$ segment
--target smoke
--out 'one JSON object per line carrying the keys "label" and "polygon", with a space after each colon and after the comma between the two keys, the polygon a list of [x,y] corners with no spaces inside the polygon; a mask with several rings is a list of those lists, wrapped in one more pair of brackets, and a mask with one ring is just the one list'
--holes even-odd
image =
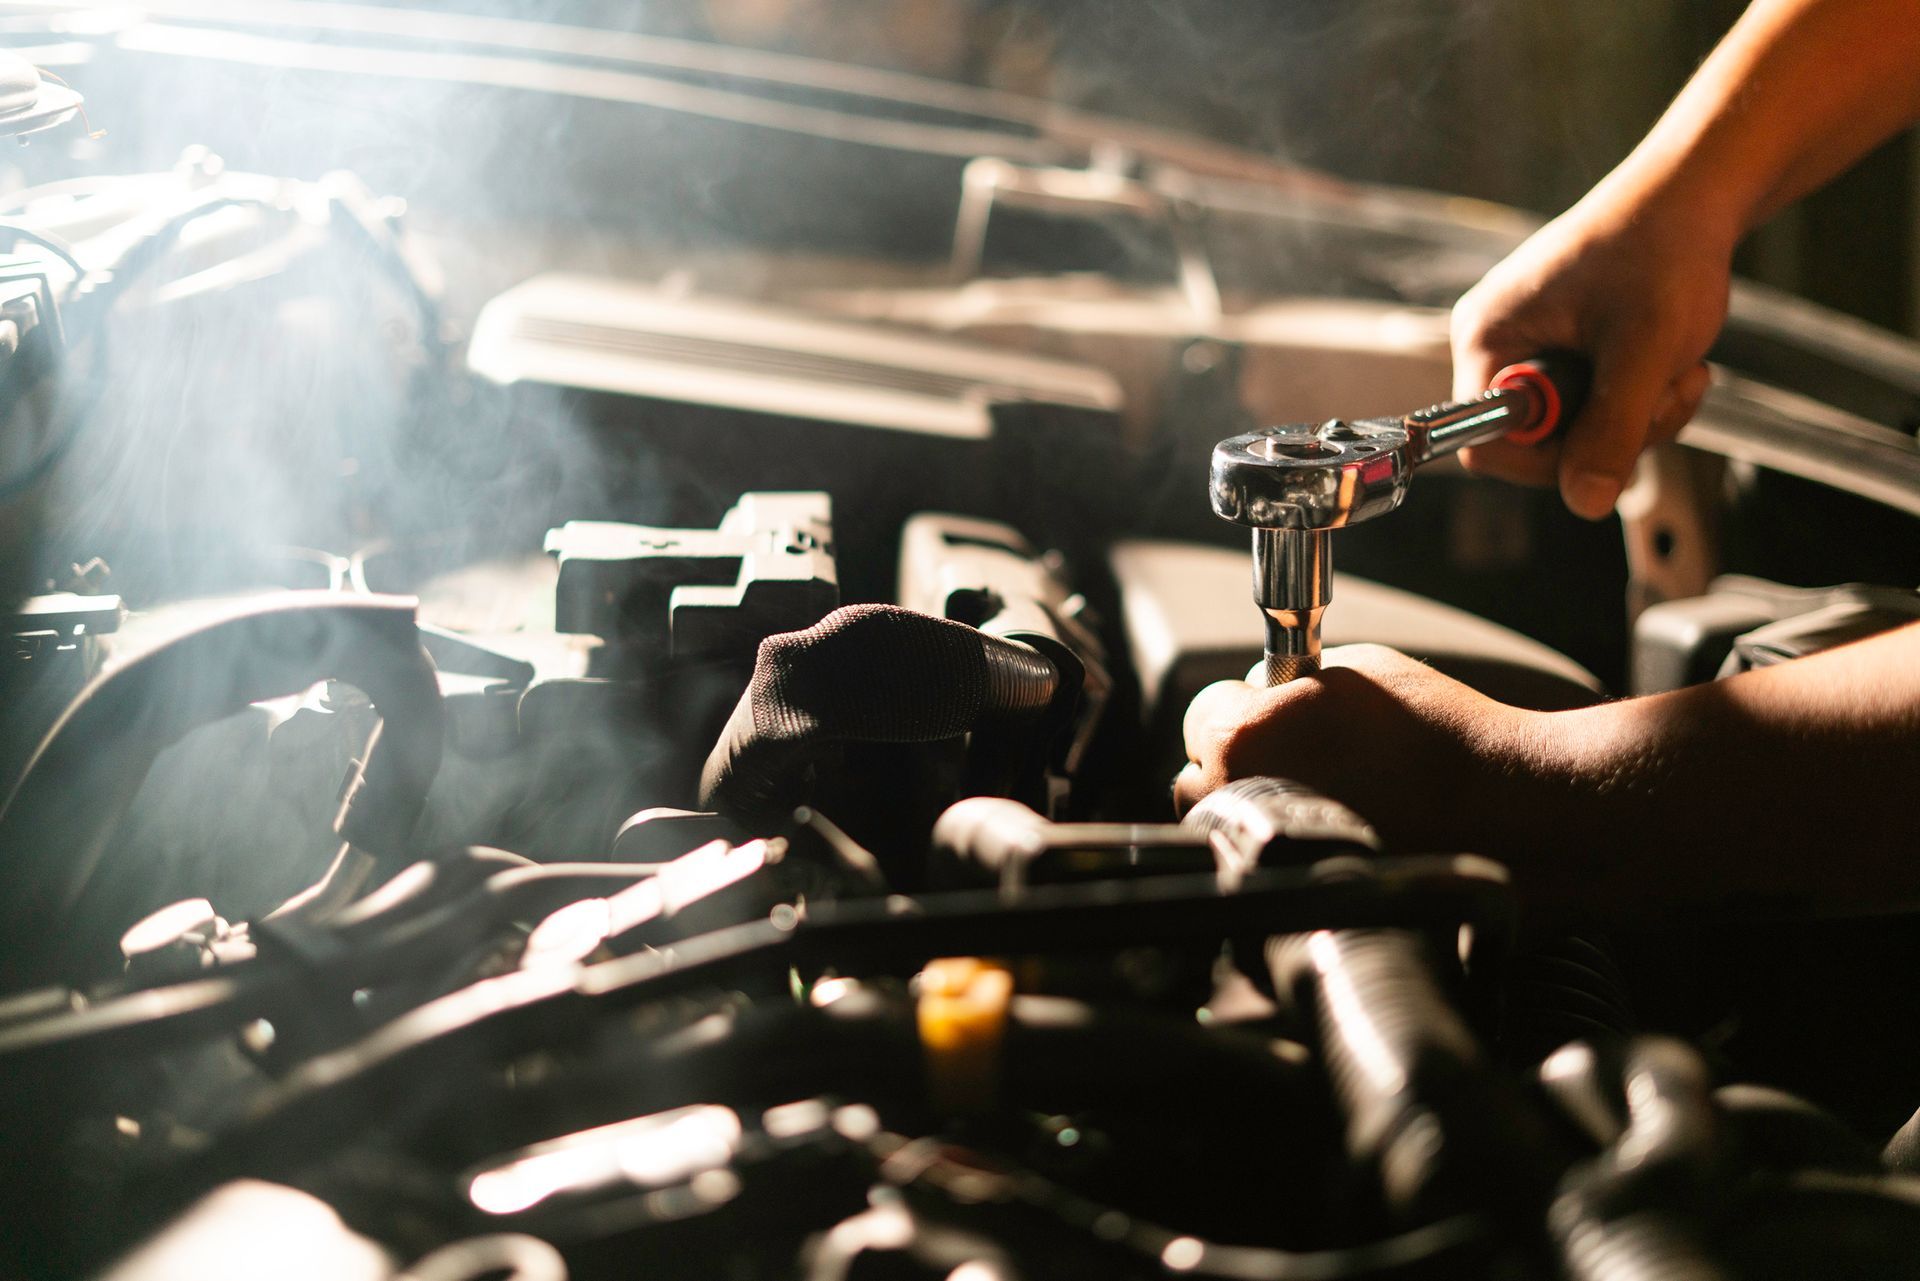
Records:
{"label": "smoke", "polygon": [[[162,19],[128,28],[72,73],[104,138],[70,144],[47,138],[21,157],[15,215],[66,236],[96,273],[63,310],[72,351],[66,402],[78,414],[76,445],[42,488],[32,559],[40,584],[63,585],[67,567],[101,556],[114,568],[109,587],[137,607],[266,588],[328,586],[308,548],[341,558],[379,543],[431,548],[431,555],[385,566],[385,590],[420,591],[435,573],[500,553],[534,551],[555,512],[555,477],[594,474],[586,429],[552,401],[538,406],[464,376],[458,343],[482,300],[543,266],[627,270],[612,251],[620,225],[580,235],[614,199],[566,149],[581,114],[573,96],[303,67],[302,50],[338,57],[348,38],[295,26],[270,46],[246,46],[258,33]],[[361,751],[370,721],[350,703],[311,698],[294,718],[256,711],[200,730],[162,755],[130,810],[108,874],[127,881],[126,918],[184,894],[204,894],[236,918],[262,910],[315,877],[336,841],[327,829],[346,762]],[[483,839],[515,797],[465,761],[448,771],[422,841]],[[606,848],[595,823],[571,825],[546,842],[573,856]],[[596,761],[614,756],[613,731],[577,726]],[[32,183],[60,184],[36,201]],[[121,649],[144,643],[131,626]]]}
{"label": "smoke", "polygon": [[[300,545],[345,554],[404,525],[470,526],[480,512],[524,510],[538,494],[533,460],[579,447],[570,423],[515,424],[499,400],[473,394],[439,346],[468,322],[477,298],[460,296],[448,316],[421,312],[396,259],[355,221],[362,212],[376,237],[403,231],[460,245],[475,241],[463,219],[487,219],[489,177],[508,170],[510,143],[529,132],[505,110],[482,111],[472,92],[454,85],[400,93],[399,115],[382,109],[375,80],[347,78],[343,89],[289,68],[215,59],[132,56],[126,77],[95,96],[93,110],[110,128],[92,166],[106,173],[137,172],[189,156],[148,188],[123,225],[137,238],[173,209],[233,190],[249,203],[215,210],[181,228],[167,251],[137,258],[103,235],[81,242],[94,261],[135,258],[141,279],[110,281],[73,301],[71,326],[84,379],[104,392],[89,414],[84,443],[53,483],[50,567],[101,553],[121,572],[116,583],[140,602],[271,581],[278,548]],[[564,131],[568,99],[554,98],[546,130]],[[510,285],[512,279],[460,279],[473,294]],[[117,204],[114,178],[100,179],[100,195],[79,204]],[[308,182],[254,181],[252,175],[296,175]],[[392,199],[370,212],[371,191]]]}

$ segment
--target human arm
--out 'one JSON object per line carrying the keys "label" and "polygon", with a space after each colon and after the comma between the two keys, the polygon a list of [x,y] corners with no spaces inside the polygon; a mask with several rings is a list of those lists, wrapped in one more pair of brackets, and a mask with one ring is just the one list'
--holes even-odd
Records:
{"label": "human arm", "polygon": [[1545,912],[1631,922],[1711,910],[1765,915],[1876,912],[1920,905],[1920,627],[1914,625],[1832,650],[1713,683],[1569,711],[1539,713],[1501,705],[1395,651],[1368,645],[1335,648],[1321,674],[1268,690],[1233,681],[1211,686],[1196,699],[1185,720],[1189,764],[1175,787],[1182,807],[1231,778],[1270,773],[1314,786],[1361,813],[1397,851],[1468,850],[1504,860],[1529,903]]}
{"label": "human arm", "polygon": [[1465,452],[1468,467],[1531,483],[1558,483],[1570,508],[1593,519],[1609,512],[1643,448],[1675,435],[1695,411],[1708,383],[1703,358],[1725,319],[1733,249],[1747,230],[1840,171],[1920,114],[1920,4],[1912,0],[1755,0],[1638,147],[1578,204],[1540,230],[1459,301],[1453,320],[1455,391],[1476,394],[1500,367],[1549,347],[1581,350],[1596,364],[1593,395],[1557,451],[1497,443]]}

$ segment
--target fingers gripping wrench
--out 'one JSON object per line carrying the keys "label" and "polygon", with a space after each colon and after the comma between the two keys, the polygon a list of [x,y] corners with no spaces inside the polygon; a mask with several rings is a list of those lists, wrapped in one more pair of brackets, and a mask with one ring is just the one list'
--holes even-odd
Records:
{"label": "fingers gripping wrench", "polygon": [[1211,461],[1210,500],[1217,516],[1253,529],[1254,600],[1266,616],[1266,677],[1270,687],[1319,670],[1321,619],[1331,594],[1330,531],[1390,512],[1401,505],[1417,466],[1465,447],[1505,437],[1527,445],[1543,441],[1578,414],[1592,379],[1585,356],[1555,351],[1503,369],[1481,397],[1432,406],[1400,417],[1285,425],[1229,438],[1216,445]]}

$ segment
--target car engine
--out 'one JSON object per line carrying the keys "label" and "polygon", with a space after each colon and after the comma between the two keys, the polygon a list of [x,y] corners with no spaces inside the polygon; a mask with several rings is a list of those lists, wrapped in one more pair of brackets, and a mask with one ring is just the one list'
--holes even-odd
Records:
{"label": "car engine", "polygon": [[[1180,817],[1168,799],[1191,697],[1262,662],[1246,534],[1208,510],[1214,444],[1274,423],[1400,414],[1446,393],[1445,306],[1526,230],[1519,215],[1333,179],[1100,119],[1024,116],[1004,95],[569,27],[336,5],[184,5],[6,7],[19,95],[0,127],[25,139],[0,214],[0,533],[9,643],[0,692],[0,1273],[109,1278],[945,1278],[1776,1278],[1920,1276],[1920,1036],[1904,922],[1734,921],[1620,932],[1542,928],[1501,866],[1469,851],[1389,848],[1358,804],[1272,777],[1236,781]],[[1710,680],[1920,618],[1920,348],[1752,288],[1741,292],[1702,419],[1646,464],[1617,524],[1593,526],[1436,459],[1390,516],[1339,530],[1325,640],[1389,643],[1506,702],[1547,711]],[[326,129],[294,128],[289,104],[323,104]]]}

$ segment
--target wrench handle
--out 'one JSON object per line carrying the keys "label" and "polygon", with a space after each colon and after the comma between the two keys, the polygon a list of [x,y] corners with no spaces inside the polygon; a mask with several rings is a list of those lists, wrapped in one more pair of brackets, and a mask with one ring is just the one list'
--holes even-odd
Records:
{"label": "wrench handle", "polygon": [[1522,425],[1510,429],[1504,437],[1517,444],[1532,445],[1546,440],[1578,417],[1588,398],[1592,381],[1592,364],[1583,353],[1556,349],[1503,368],[1493,378],[1488,389],[1499,392],[1525,392],[1537,407]]}
{"label": "wrench handle", "polygon": [[1416,467],[1467,447],[1503,438],[1521,444],[1535,444],[1547,439],[1578,414],[1585,402],[1591,382],[1590,365],[1585,357],[1575,352],[1551,351],[1506,367],[1497,373],[1486,391],[1470,399],[1437,404],[1404,416],[1401,422],[1409,437],[1407,458]]}

